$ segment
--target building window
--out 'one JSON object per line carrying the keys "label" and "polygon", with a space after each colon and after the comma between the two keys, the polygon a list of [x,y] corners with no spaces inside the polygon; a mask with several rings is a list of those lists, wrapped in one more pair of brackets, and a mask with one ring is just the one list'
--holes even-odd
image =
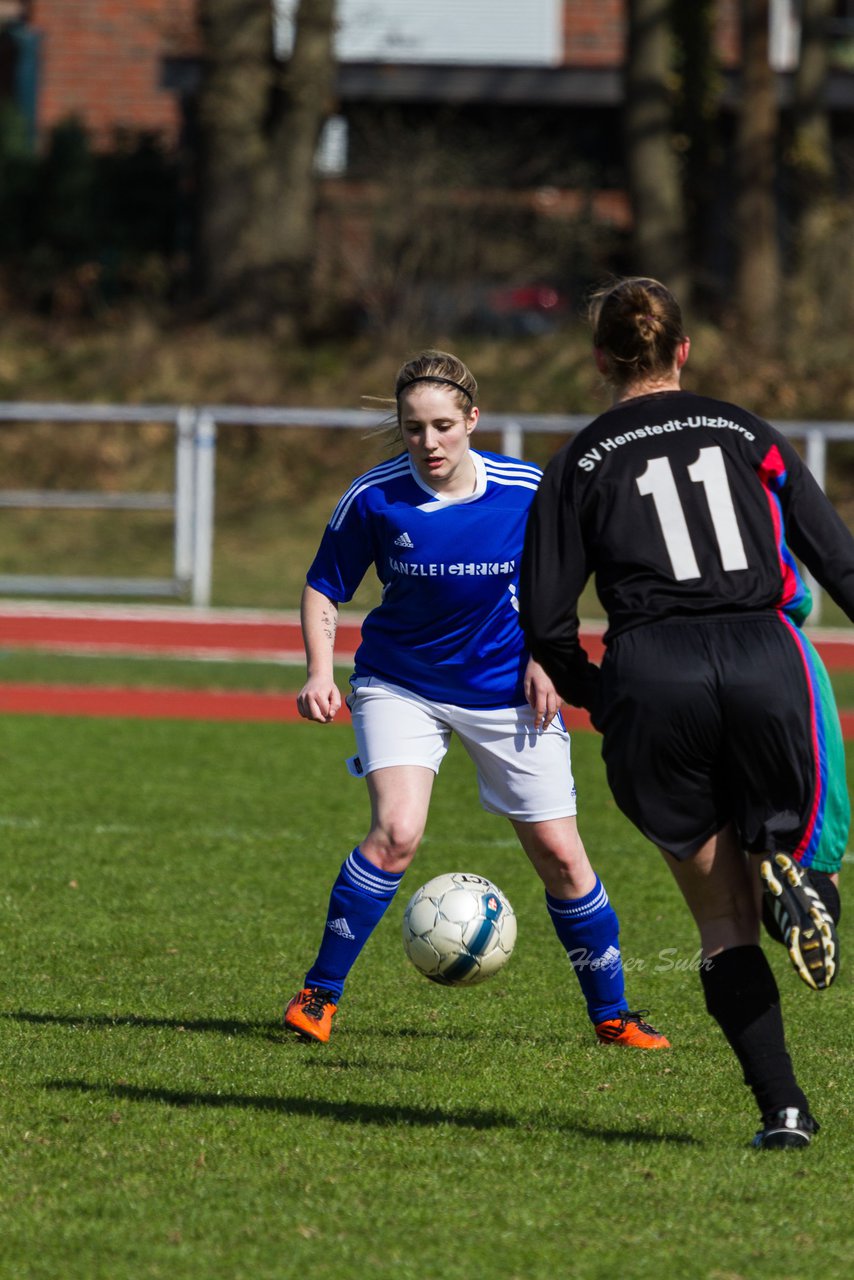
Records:
{"label": "building window", "polygon": [[[563,0],[475,0],[432,0],[429,5],[414,4],[412,0],[338,0],[335,51],[340,62],[375,62],[423,64],[506,65],[559,65],[563,56]],[[276,52],[281,57],[289,56],[293,37],[293,0],[273,0]]]}

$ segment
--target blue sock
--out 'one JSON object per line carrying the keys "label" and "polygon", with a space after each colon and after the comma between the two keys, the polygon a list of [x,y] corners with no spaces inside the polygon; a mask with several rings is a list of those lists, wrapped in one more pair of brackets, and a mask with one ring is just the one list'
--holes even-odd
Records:
{"label": "blue sock", "polygon": [[325,930],[317,957],[305,978],[305,984],[325,988],[340,998],[346,978],[367,940],[382,917],[395,894],[403,873],[393,874],[382,871],[364,858],[357,846],[343,864],[331,892]]}
{"label": "blue sock", "polygon": [[546,904],[558,937],[572,964],[585,998],[590,1019],[595,1024],[615,1016],[626,1007],[623,966],[619,948],[619,921],[598,876],[594,889],[580,899],[558,899],[546,892]]}

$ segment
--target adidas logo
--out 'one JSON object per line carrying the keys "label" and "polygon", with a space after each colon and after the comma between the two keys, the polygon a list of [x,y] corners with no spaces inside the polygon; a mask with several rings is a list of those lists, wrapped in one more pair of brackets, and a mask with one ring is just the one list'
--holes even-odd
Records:
{"label": "adidas logo", "polygon": [[347,940],[355,940],[355,936],[351,931],[346,918],[342,917],[334,920],[327,921],[327,928],[340,937]]}
{"label": "adidas logo", "polygon": [[414,548],[414,544],[411,539],[408,533],[404,531],[395,539],[393,545],[406,549],[410,549]]}
{"label": "adidas logo", "polygon": [[590,966],[591,970],[601,970],[609,968],[617,968],[621,962],[620,950],[611,944],[601,956],[593,960]]}

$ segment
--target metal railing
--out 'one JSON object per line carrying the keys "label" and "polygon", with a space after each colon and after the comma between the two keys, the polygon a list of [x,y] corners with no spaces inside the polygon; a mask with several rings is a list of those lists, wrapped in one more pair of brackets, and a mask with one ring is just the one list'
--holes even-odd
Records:
{"label": "metal railing", "polygon": [[[363,410],[259,407],[224,405],[186,406],[160,405],[125,406],[48,403],[0,403],[0,422],[32,422],[66,424],[171,424],[175,433],[174,487],[171,493],[113,493],[72,490],[0,490],[0,508],[88,509],[161,511],[173,513],[173,572],[170,578],[77,577],[56,575],[0,575],[0,594],[166,596],[189,599],[196,606],[208,606],[211,601],[215,504],[215,459],[218,428],[239,426],[371,430],[380,420]],[[501,452],[523,458],[527,434],[574,435],[591,421],[589,415],[483,414],[480,419],[479,433],[499,434]],[[783,434],[803,442],[806,463],[821,487],[825,489],[828,442],[854,439],[854,423],[834,421],[788,421],[774,423]],[[811,624],[821,620],[821,589],[808,574],[814,602]]]}
{"label": "metal railing", "polygon": [[210,478],[200,474],[199,456],[202,443],[197,409],[191,407],[152,405],[129,406],[40,403],[0,403],[0,422],[34,422],[64,425],[97,424],[137,424],[163,423],[174,427],[174,484],[171,492],[116,492],[73,490],[0,490],[0,508],[71,510],[154,511],[171,512],[174,520],[172,577],[165,578],[12,574],[0,575],[0,594],[135,596],[194,598],[199,592],[195,579],[199,548],[207,544],[207,530],[197,530],[200,489],[209,492]]}

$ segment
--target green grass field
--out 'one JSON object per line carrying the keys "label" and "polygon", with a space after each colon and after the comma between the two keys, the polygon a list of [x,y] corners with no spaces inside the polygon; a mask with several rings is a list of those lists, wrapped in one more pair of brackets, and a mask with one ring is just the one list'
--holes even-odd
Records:
{"label": "green grass field", "polygon": [[[766,945],[784,994],[791,1050],[823,1131],[804,1153],[755,1153],[747,1147],[756,1117],[731,1055],[701,1005],[694,930],[663,865],[616,811],[605,788],[596,738],[577,734],[574,755],[585,841],[621,915],[630,1000],[671,1036],[672,1051],[646,1054],[597,1045],[543,906],[541,888],[503,823],[479,810],[469,760],[455,748],[442,768],[425,843],[388,915],[354,970],[329,1046],[304,1046],[278,1029],[282,1004],[298,987],[318,941],[330,880],[368,822],[367,795],[342,767],[352,745],[348,727],[6,717],[1,723],[0,1190],[2,1280],[143,1280],[385,1279],[678,1277],[682,1280],[792,1280],[806,1269],[833,1280],[851,1275],[850,1172],[854,1150],[850,965],[829,992],[811,993],[797,981],[781,948]],[[433,873],[470,869],[493,877],[512,898],[520,922],[517,950],[503,973],[471,991],[438,989],[420,977],[402,956],[400,922],[407,896]],[[110,663],[6,655],[0,679],[118,677],[122,668],[160,683],[186,683],[185,664]],[[205,663],[206,683],[257,678],[263,670]],[[280,687],[295,687],[300,673],[272,667]],[[854,940],[844,915],[843,946]]]}

